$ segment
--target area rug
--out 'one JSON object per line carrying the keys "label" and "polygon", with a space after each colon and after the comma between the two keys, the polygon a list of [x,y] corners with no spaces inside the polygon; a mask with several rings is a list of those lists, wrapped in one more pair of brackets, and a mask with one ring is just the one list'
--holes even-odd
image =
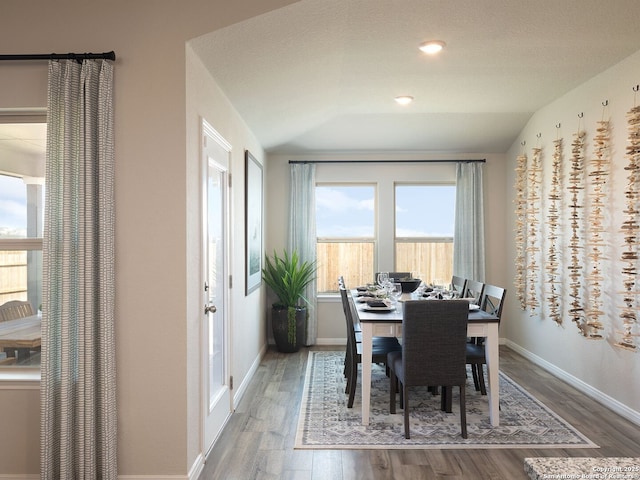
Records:
{"label": "area rug", "polygon": [[410,419],[411,439],[404,439],[403,410],[398,407],[396,414],[389,414],[389,380],[382,365],[373,365],[372,377],[370,425],[361,425],[361,393],[359,384],[353,408],[348,409],[343,372],[344,352],[326,351],[310,351],[295,443],[297,449],[417,449],[500,448],[599,448],[595,444],[540,402],[509,377],[500,371],[500,427],[491,427],[488,416],[488,398],[475,391],[470,373],[466,393],[466,404],[468,428],[468,439],[461,438],[458,394],[454,388],[452,414],[440,411],[440,397],[419,389],[412,390]]}

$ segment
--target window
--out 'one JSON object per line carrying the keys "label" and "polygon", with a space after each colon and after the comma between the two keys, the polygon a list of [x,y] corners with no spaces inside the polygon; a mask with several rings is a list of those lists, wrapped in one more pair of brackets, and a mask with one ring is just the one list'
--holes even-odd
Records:
{"label": "window", "polygon": [[318,184],[316,188],[316,216],[318,269],[317,282],[318,292],[337,292],[337,279],[340,275],[344,276],[346,284],[354,286],[369,283],[373,277],[375,261],[375,233],[376,217],[375,186],[362,184]]}
{"label": "window", "polygon": [[367,162],[354,161],[322,163],[318,165],[316,171],[316,215],[318,266],[318,293],[336,292],[337,277],[343,275],[348,289],[373,282],[377,271],[405,271],[419,273],[423,281],[447,284],[451,280],[453,261],[453,243],[456,189],[456,166],[454,162],[430,163],[393,161]]}
{"label": "window", "polygon": [[453,267],[453,244],[456,189],[455,185],[403,184],[395,184],[395,270],[412,272],[427,283],[446,285],[451,281]]}
{"label": "window", "polygon": [[[36,316],[42,304],[42,245],[44,206],[44,148],[46,136],[46,124],[32,123],[23,124],[0,124],[0,306],[11,300],[28,301]],[[13,337],[19,319],[12,319],[10,324],[0,321],[0,366],[40,366],[39,344],[26,347],[11,344],[18,339]],[[37,317],[24,321],[31,326],[37,322]]]}

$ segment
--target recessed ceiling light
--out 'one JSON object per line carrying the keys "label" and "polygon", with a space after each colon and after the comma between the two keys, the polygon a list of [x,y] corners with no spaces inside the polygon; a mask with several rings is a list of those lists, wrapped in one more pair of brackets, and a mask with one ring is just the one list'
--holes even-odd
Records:
{"label": "recessed ceiling light", "polygon": [[394,98],[396,102],[401,105],[407,105],[414,101],[414,97],[410,96],[398,96]]}
{"label": "recessed ceiling light", "polygon": [[419,45],[419,49],[423,52],[429,54],[434,54],[439,52],[446,46],[445,42],[438,40],[429,40],[431,41],[426,41]]}

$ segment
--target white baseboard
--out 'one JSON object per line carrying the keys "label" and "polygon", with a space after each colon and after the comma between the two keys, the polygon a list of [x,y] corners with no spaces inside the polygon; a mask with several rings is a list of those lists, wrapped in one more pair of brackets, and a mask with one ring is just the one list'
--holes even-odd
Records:
{"label": "white baseboard", "polygon": [[249,370],[245,376],[241,384],[236,388],[234,388],[233,397],[233,410],[235,411],[247,389],[260,364],[262,359],[266,353],[268,346],[269,345],[265,344],[260,351],[251,366]]}
{"label": "white baseboard", "polygon": [[203,454],[199,454],[193,464],[188,474],[188,480],[197,480],[202,472],[204,468],[205,463],[205,459]]}
{"label": "white baseboard", "polygon": [[586,395],[600,403],[614,412],[635,424],[640,426],[640,413],[632,409],[588,384],[570,374],[538,356],[507,339],[504,343],[510,348],[521,355],[558,378],[566,382]]}
{"label": "white baseboard", "polygon": [[315,344],[318,345],[328,345],[345,346],[346,344],[346,338],[317,338]]}
{"label": "white baseboard", "polygon": [[118,475],[118,480],[190,480],[190,477],[183,475]]}

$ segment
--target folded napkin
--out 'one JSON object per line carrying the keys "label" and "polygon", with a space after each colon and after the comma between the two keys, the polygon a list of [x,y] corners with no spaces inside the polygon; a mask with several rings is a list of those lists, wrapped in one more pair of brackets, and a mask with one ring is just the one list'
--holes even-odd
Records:
{"label": "folded napkin", "polygon": [[383,300],[379,300],[373,299],[367,301],[367,306],[370,307],[387,307],[388,305]]}

